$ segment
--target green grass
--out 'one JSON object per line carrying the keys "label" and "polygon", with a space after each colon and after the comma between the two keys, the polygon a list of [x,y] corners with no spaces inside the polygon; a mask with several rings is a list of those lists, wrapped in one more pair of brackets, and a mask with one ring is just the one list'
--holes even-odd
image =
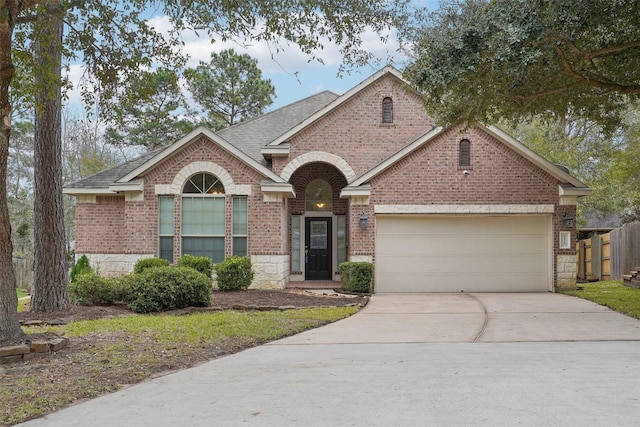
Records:
{"label": "green grass", "polygon": [[[17,311],[20,312],[24,311],[26,305],[29,301],[27,298],[29,295],[25,293],[21,290],[17,288],[17,296],[19,300],[18,302]],[[19,299],[24,298],[21,300]]]}
{"label": "green grass", "polygon": [[584,287],[584,290],[566,291],[562,292],[566,294],[575,296],[592,301],[601,305],[606,306],[616,311],[638,319],[640,319],[640,289],[624,286],[621,281],[605,281],[582,284],[578,285]]}
{"label": "green grass", "polygon": [[64,350],[42,361],[35,362],[32,369],[20,369],[0,373],[0,425],[13,425],[58,410],[81,399],[92,398],[120,389],[123,385],[137,383],[156,375],[187,367],[345,318],[358,311],[356,307],[343,307],[272,311],[224,311],[201,313],[184,316],[145,315],[74,322],[64,326],[23,328],[26,333],[56,332],[66,334],[76,348],[71,352]]}

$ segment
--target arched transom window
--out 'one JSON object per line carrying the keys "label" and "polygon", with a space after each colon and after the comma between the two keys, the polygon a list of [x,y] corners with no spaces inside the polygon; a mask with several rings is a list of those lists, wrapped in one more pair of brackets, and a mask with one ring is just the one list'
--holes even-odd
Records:
{"label": "arched transom window", "polygon": [[317,179],[312,181],[307,185],[305,193],[305,203],[307,211],[332,211],[333,192],[331,187],[325,180]]}
{"label": "arched transom window", "polygon": [[225,192],[222,182],[214,175],[207,173],[201,173],[193,176],[187,180],[183,188],[183,194],[224,194]]}

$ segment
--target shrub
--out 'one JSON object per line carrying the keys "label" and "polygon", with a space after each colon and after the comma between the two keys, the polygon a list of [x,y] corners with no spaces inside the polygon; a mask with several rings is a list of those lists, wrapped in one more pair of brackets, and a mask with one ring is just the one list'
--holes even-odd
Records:
{"label": "shrub", "polygon": [[339,269],[342,281],[342,290],[358,293],[371,293],[371,283],[373,271],[373,267],[372,263],[366,262],[345,262],[340,264]]}
{"label": "shrub", "polygon": [[233,256],[227,258],[222,262],[218,263],[215,267],[218,288],[222,291],[228,291],[244,289],[249,287],[253,279],[254,275],[249,257],[243,257]]}
{"label": "shrub", "polygon": [[127,291],[125,280],[120,278],[108,278],[102,277],[95,273],[91,272],[76,276],[75,280],[69,284],[70,299],[74,304],[83,305],[111,305],[118,301],[124,300]]}
{"label": "shrub", "polygon": [[207,257],[201,257],[185,254],[178,261],[178,266],[183,267],[187,267],[192,268],[205,275],[208,277],[211,277],[213,269],[213,263],[211,259]]}
{"label": "shrub", "polygon": [[210,278],[191,268],[167,266],[147,269],[139,274],[135,274],[128,279],[126,302],[129,309],[139,313],[145,313],[176,309],[191,306],[209,306],[211,301],[212,282]]}
{"label": "shrub", "polygon": [[77,277],[81,275],[93,273],[93,269],[91,268],[87,255],[82,255],[73,267],[70,274],[70,281],[73,282],[77,279]]}
{"label": "shrub", "polygon": [[152,257],[153,258],[149,258],[141,259],[137,261],[134,267],[134,273],[138,274],[149,268],[160,267],[165,267],[170,265],[169,261],[165,259]]}

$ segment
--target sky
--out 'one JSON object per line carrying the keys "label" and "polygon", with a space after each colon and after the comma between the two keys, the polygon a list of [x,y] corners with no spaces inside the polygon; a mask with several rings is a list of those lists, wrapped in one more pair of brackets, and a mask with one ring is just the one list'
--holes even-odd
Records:
{"label": "sky", "polygon": [[[205,36],[200,38],[194,33],[183,33],[184,46],[183,51],[190,57],[186,67],[196,67],[200,61],[209,62],[211,52],[232,48],[239,53],[247,53],[258,60],[258,66],[261,70],[264,78],[270,79],[275,88],[276,98],[268,110],[273,110],[318,93],[328,90],[340,95],[347,91],[386,65],[390,57],[398,68],[402,68],[403,56],[397,52],[398,45],[392,34],[387,45],[381,43],[378,35],[370,31],[363,35],[364,48],[372,53],[379,61],[363,67],[352,69],[338,77],[339,68],[342,62],[342,58],[336,46],[328,41],[324,41],[325,49],[319,53],[323,63],[312,61],[294,45],[284,46],[284,52],[273,53],[265,43],[254,42],[246,48],[232,41],[211,43],[210,39]],[[153,17],[150,22],[155,28],[163,32],[168,32],[170,22],[164,17]],[[72,64],[69,69],[70,82],[79,82],[82,71],[82,64]],[[415,4],[425,5],[432,10],[437,8],[440,0],[410,0]],[[77,87],[68,94],[70,105],[80,104],[80,93]]]}

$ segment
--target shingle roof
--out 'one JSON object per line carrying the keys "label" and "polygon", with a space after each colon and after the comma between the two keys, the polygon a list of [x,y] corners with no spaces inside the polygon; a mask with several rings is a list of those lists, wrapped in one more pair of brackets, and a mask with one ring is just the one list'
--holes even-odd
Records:
{"label": "shingle roof", "polygon": [[[276,138],[318,111],[337,98],[337,94],[328,91],[324,91],[260,116],[222,130],[216,133],[234,146],[262,165],[267,165],[262,155],[261,149]],[[162,147],[114,167],[100,172],[65,186],[65,188],[83,189],[100,188],[106,188],[142,165],[168,147]]]}
{"label": "shingle roof", "polygon": [[266,162],[261,152],[262,148],[287,131],[300,123],[336,99],[338,95],[329,91],[325,91],[281,108],[222,130],[217,133],[219,135],[255,160],[264,165]]}
{"label": "shingle roof", "polygon": [[128,173],[152,158],[158,153],[164,149],[164,147],[146,153],[138,157],[128,161],[106,170],[96,173],[78,181],[65,185],[68,188],[105,188],[115,182]]}

